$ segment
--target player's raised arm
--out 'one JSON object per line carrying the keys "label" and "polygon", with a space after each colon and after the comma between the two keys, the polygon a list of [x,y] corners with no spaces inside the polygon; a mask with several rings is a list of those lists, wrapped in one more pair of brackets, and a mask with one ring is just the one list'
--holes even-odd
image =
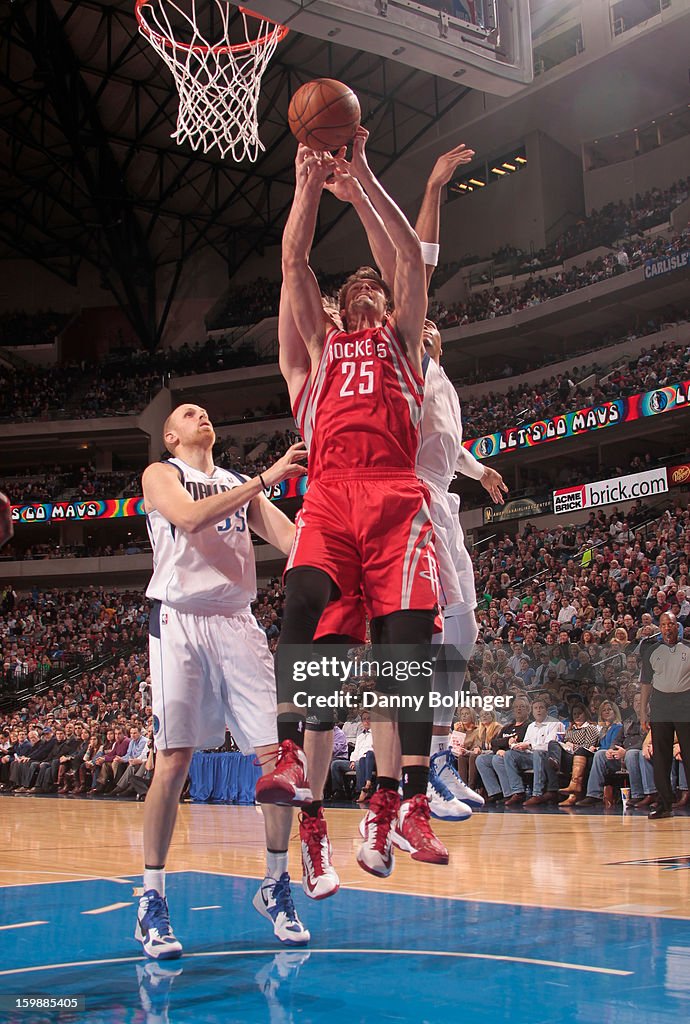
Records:
{"label": "player's raised arm", "polygon": [[264,489],[291,477],[304,475],[307,471],[303,464],[307,454],[302,442],[290,447],[284,456],[258,476],[235,488],[195,501],[183,486],[175,467],[165,463],[151,464],[141,477],[146,512],[157,510],[166,519],[182,531],[193,534],[230,516],[260,494]]}
{"label": "player's raised arm", "polygon": [[279,365],[281,373],[287,385],[291,404],[295,401],[300,390],[311,371],[311,363],[310,356],[304,341],[296,325],[286,286],[283,282],[281,290],[278,323],[279,357]]}
{"label": "player's raised arm", "polygon": [[309,258],[314,235],[319,204],[325,181],[334,170],[334,161],[330,154],[313,152],[300,145],[296,160],[296,185],[293,203],[284,229],[282,247],[282,267],[284,284],[296,326],[306,345],[312,359],[319,357],[325,336],[327,322],[324,314],[319,287],[309,263]]}
{"label": "player's raised arm", "polygon": [[371,170],[366,159],[365,148],[368,132],[360,127],[356,133],[353,145],[352,161],[346,167],[358,181],[385,225],[396,251],[396,264],[394,286],[395,301],[394,322],[412,360],[421,369],[421,360],[419,344],[427,305],[426,281],[420,241],[405,215],[386,192]]}
{"label": "player's raised arm", "polygon": [[472,162],[475,152],[462,143],[448,152],[441,155],[436,161],[427,181],[415,228],[417,234],[422,244],[428,286],[438,261],[438,249],[440,234],[440,208],[443,189],[448,183],[457,167]]}
{"label": "player's raised arm", "polygon": [[374,261],[385,283],[393,296],[396,261],[396,250],[384,223],[359,183],[343,166],[339,165],[332,176],[325,182],[325,188],[343,202],[349,202],[357,213],[364,228]]}

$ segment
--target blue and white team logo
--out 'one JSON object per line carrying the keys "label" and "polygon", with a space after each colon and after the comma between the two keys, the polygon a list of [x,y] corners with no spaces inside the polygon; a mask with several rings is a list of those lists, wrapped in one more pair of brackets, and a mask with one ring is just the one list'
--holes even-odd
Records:
{"label": "blue and white team logo", "polygon": [[152,722],[153,726],[154,734],[158,733],[160,729],[160,721],[157,715],[153,715]]}
{"label": "blue and white team logo", "polygon": [[660,413],[665,410],[668,404],[668,396],[662,391],[655,391],[650,395],[649,402],[649,408],[654,413]]}
{"label": "blue and white team logo", "polygon": [[494,443],[492,437],[487,436],[480,439],[477,446],[477,455],[481,458],[486,458],[492,455],[494,450]]}

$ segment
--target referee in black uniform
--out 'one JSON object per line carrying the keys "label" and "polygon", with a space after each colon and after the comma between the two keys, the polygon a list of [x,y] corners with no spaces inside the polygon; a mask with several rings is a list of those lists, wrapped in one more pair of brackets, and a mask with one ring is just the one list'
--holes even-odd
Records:
{"label": "referee in black uniform", "polygon": [[663,613],[660,617],[660,634],[645,640],[641,646],[641,699],[640,724],[644,734],[651,721],[654,778],[658,796],[657,806],[649,815],[650,820],[671,817],[673,799],[670,776],[673,759],[674,733],[677,737],[686,772],[690,779],[690,645],[679,639],[679,626],[674,613]]}

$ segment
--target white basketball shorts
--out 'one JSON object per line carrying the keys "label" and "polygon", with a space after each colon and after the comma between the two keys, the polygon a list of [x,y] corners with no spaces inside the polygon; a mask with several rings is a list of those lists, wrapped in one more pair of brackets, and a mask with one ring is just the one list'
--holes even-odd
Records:
{"label": "white basketball shorts", "polygon": [[223,745],[227,726],[242,753],[247,754],[262,746],[277,744],[275,668],[265,635],[249,612],[228,617],[191,614],[154,601],[149,624],[149,645],[155,739],[156,749],[211,748]]}
{"label": "white basketball shorts", "polygon": [[457,494],[444,491],[430,482],[426,482],[431,498],[430,513],[435,535],[435,547],[438,561],[441,592],[441,602],[444,610],[452,609],[459,614],[471,611],[477,606],[474,575],[471,559],[464,542],[464,534],[459,520],[460,498]]}

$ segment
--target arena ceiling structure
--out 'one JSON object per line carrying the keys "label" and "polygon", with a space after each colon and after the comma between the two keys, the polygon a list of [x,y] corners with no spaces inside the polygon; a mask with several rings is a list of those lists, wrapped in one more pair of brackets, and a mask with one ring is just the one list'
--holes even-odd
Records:
{"label": "arena ceiling structure", "polygon": [[[371,139],[369,150],[374,167],[380,175],[426,136],[469,92],[468,88],[385,58],[290,32],[275,54],[264,77],[259,114],[264,152],[255,163],[238,163],[178,146],[172,138],[179,101],[167,68],[139,34],[131,0],[12,0],[0,13],[0,258],[26,257],[74,285],[84,260],[98,268],[103,283],[129,318],[143,346],[152,350],[159,344],[186,260],[208,245],[226,259],[230,278],[246,258],[278,244],[293,192],[295,143],[286,124],[290,94],[307,80],[318,77],[343,79],[358,93]],[[318,222],[317,242],[324,238],[345,213],[345,208]]]}

